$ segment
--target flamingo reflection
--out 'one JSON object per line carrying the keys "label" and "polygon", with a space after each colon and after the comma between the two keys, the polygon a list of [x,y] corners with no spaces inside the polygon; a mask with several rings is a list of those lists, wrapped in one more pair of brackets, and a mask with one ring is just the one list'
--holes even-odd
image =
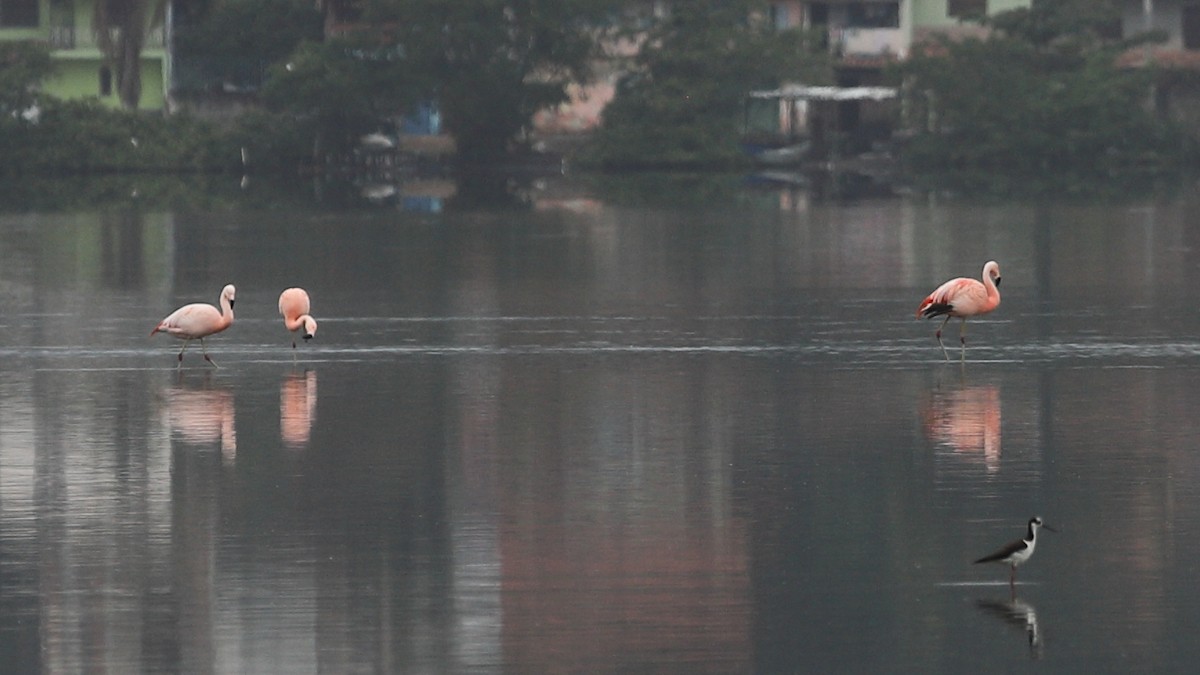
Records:
{"label": "flamingo reflection", "polygon": [[1024,601],[1013,597],[1007,601],[988,599],[981,599],[977,601],[977,606],[985,613],[1003,620],[1009,625],[1024,630],[1027,637],[1031,659],[1040,659],[1042,655],[1042,637],[1035,607]]}
{"label": "flamingo reflection", "polygon": [[285,378],[280,388],[280,425],[282,442],[291,449],[305,446],[309,441],[311,426],[315,418],[317,399],[317,373],[311,370],[303,373],[292,373]]}
{"label": "flamingo reflection", "polygon": [[164,413],[169,427],[175,437],[187,444],[200,445],[219,444],[223,460],[231,461],[236,457],[237,447],[234,400],[233,394],[227,390],[219,388],[197,388],[185,386],[181,380],[176,386],[168,387],[164,393]]}
{"label": "flamingo reflection", "polygon": [[921,415],[924,433],[929,440],[953,451],[955,455],[973,462],[981,462],[989,474],[999,470],[1001,451],[1001,412],[999,388],[994,385],[960,387],[949,391],[935,391],[921,411]]}

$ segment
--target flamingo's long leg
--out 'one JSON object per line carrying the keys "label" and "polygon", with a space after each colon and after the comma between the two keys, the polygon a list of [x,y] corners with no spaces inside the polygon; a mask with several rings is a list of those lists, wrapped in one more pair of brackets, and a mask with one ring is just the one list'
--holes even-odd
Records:
{"label": "flamingo's long leg", "polygon": [[960,328],[960,332],[961,352],[960,361],[965,362],[965,346],[966,342],[965,335],[966,322],[966,318],[964,317],[961,324]]}
{"label": "flamingo's long leg", "polygon": [[185,340],[182,348],[178,355],[178,360],[181,365],[183,359],[183,355],[186,349],[190,342],[191,337]]}
{"label": "flamingo's long leg", "polygon": [[949,361],[948,353],[942,341],[942,332],[945,326],[952,317],[948,314],[934,335],[937,340],[940,347],[941,347],[946,361]]}
{"label": "flamingo's long leg", "polygon": [[206,348],[203,341],[203,338],[200,338],[200,342],[205,360],[206,360],[215,368],[219,367],[211,358],[207,353]]}

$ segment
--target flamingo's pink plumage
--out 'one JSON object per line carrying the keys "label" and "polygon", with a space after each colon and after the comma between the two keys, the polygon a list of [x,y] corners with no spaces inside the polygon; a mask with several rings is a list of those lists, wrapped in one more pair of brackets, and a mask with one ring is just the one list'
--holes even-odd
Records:
{"label": "flamingo's pink plumage", "polygon": [[918,319],[946,316],[935,335],[947,359],[948,355],[941,340],[942,330],[951,317],[963,319],[960,329],[960,341],[962,345],[962,358],[965,359],[965,324],[968,317],[983,315],[992,311],[1001,303],[998,288],[1001,278],[999,265],[994,261],[989,261],[983,266],[982,281],[964,277],[954,278],[942,284],[925,298],[917,309],[916,315]]}
{"label": "flamingo's pink plumage", "polygon": [[233,306],[235,302],[236,288],[230,283],[224,287],[220,296],[221,311],[207,303],[195,303],[182,306],[170,314],[157,324],[150,334],[152,336],[159,332],[164,332],[174,337],[185,341],[177,359],[182,362],[184,352],[192,339],[199,339],[205,359],[215,367],[216,365],[207,354],[203,338],[225,330],[234,322]]}
{"label": "flamingo's pink plumage", "polygon": [[[295,287],[284,290],[281,294],[279,300],[279,312],[283,316],[286,329],[294,333],[302,329],[302,336],[305,341],[314,337],[317,329],[317,323],[310,313],[310,301],[307,292],[301,288]],[[293,349],[297,346],[293,336]]]}

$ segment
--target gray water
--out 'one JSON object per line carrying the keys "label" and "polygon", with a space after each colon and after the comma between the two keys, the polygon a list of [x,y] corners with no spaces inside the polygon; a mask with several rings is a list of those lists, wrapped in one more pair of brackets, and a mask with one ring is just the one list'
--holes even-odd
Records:
{"label": "gray water", "polygon": [[[1199,656],[1200,594],[1200,331],[1197,199],[1187,191],[1104,200],[985,200],[919,194],[824,199],[801,188],[740,187],[691,194],[672,183],[663,199],[632,199],[566,179],[534,185],[514,206],[335,202],[301,198],[155,205],[132,199],[59,209],[42,206],[0,212],[0,661],[8,672],[962,672],[1019,670],[1038,660],[1055,671],[1193,670]],[[949,364],[914,311],[922,297],[949,276],[977,276],[988,258],[1001,262],[1003,303],[993,315],[970,322],[965,364],[957,361],[957,322],[948,326]],[[224,283],[237,284],[236,324],[206,341],[215,369],[192,346],[177,367],[178,342],[148,333],[161,317],[185,302],[215,302]],[[1007,568],[969,563],[1019,534],[1035,513],[1053,525],[1010,590]],[[320,326],[316,339],[294,350],[274,307],[279,291],[295,284],[308,288]]]}

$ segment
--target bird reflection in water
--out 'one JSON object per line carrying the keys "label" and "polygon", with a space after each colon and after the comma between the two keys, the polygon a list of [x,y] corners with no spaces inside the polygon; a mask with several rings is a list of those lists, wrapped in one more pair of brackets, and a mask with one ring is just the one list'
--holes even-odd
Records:
{"label": "bird reflection in water", "polygon": [[1007,625],[1024,630],[1026,634],[1030,653],[1030,658],[1036,660],[1041,658],[1043,645],[1042,636],[1035,607],[1028,603],[1012,596],[1009,600],[983,599],[977,600],[977,607],[986,614],[1003,620]]}
{"label": "bird reflection in water", "polygon": [[225,389],[211,386],[208,376],[204,377],[204,385],[200,387],[185,385],[182,373],[175,385],[167,388],[164,393],[164,412],[168,426],[174,436],[184,443],[195,445],[219,444],[223,461],[230,463],[236,458],[237,446],[234,400],[233,394]]}
{"label": "bird reflection in water", "polygon": [[280,388],[280,425],[282,442],[289,448],[301,448],[308,444],[312,424],[315,419],[317,399],[317,372],[309,370],[302,373],[291,373],[283,381]]}
{"label": "bird reflection in water", "polygon": [[935,390],[921,409],[922,427],[927,438],[941,447],[950,449],[957,457],[982,464],[988,473],[994,473],[999,470],[1001,451],[1001,409],[999,388],[995,385],[964,386],[945,391]]}

